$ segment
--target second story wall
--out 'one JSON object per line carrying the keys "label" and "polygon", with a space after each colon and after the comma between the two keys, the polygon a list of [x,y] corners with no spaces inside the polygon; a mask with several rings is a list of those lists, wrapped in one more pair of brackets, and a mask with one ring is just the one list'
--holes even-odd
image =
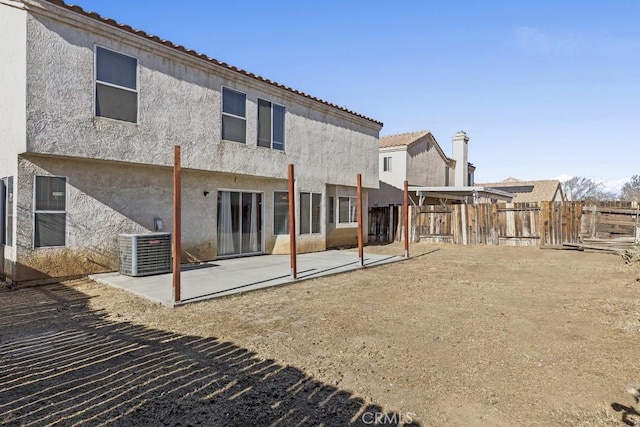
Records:
{"label": "second story wall", "polygon": [[[182,165],[186,168],[274,178],[286,178],[288,163],[296,164],[298,180],[318,184],[355,185],[355,173],[362,173],[364,187],[378,187],[378,137],[380,124],[208,62],[53,5],[34,3],[27,19],[27,152],[158,165],[172,165],[173,145],[182,145]],[[113,52],[133,64],[136,79],[130,79],[128,91],[138,102],[131,121],[96,116],[96,49]],[[284,150],[258,146],[258,105],[260,99],[284,108]],[[222,119],[223,87],[244,98],[241,120],[246,133],[245,143],[222,139]],[[236,105],[229,109],[239,112]]]}
{"label": "second story wall", "polygon": [[410,146],[407,152],[407,179],[411,185],[424,186],[446,186],[446,168],[448,163],[440,154],[436,146],[436,142],[428,134],[426,137]]}
{"label": "second story wall", "polygon": [[380,152],[378,162],[379,176],[381,181],[397,188],[402,188],[407,175],[407,154],[406,147],[402,147]]}
{"label": "second story wall", "polygon": [[26,134],[25,130],[26,116],[25,98],[26,90],[26,59],[25,55],[26,37],[26,13],[17,2],[0,2],[0,177],[16,175],[17,169],[17,153],[22,152],[26,149]]}

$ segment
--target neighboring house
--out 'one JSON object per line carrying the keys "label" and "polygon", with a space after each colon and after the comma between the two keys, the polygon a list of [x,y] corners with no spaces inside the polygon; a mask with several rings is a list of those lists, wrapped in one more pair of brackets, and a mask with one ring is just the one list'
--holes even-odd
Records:
{"label": "neighboring house", "polygon": [[382,123],[195,52],[57,0],[0,0],[0,137],[1,219],[0,274],[18,281],[113,270],[117,268],[117,235],[121,233],[145,233],[160,229],[171,232],[173,145],[182,146],[182,256],[191,261],[210,260],[218,257],[289,252],[288,221],[287,164],[295,164],[297,241],[300,253],[357,243],[356,194],[356,173],[362,173],[364,206],[366,210],[368,190],[378,187],[378,138]]}
{"label": "neighboring house", "polygon": [[493,183],[484,183],[476,184],[476,186],[488,187],[508,192],[514,194],[513,203],[550,201],[549,202],[563,201],[567,200],[562,189],[561,184],[559,180],[543,180],[525,181],[510,177],[501,182]]}
{"label": "neighboring house", "polygon": [[403,188],[405,179],[412,186],[426,187],[453,186],[459,187],[473,185],[473,180],[475,168],[468,160],[468,143],[469,139],[464,132],[458,132],[453,139],[453,158],[449,158],[444,152],[430,130],[399,134],[379,138],[379,167],[380,189],[370,191],[370,205],[380,207],[403,204]]}

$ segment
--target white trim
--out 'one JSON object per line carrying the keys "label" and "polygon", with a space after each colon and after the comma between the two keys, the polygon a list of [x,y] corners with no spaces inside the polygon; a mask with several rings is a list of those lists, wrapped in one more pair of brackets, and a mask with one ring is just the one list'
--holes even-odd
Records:
{"label": "white trim", "polygon": [[[64,248],[68,246],[69,237],[68,214],[68,202],[69,198],[68,181],[68,176],[50,175],[39,175],[37,174],[33,176],[32,199],[32,237],[31,246],[33,250]],[[65,213],[65,245],[61,246],[35,246],[35,241],[36,213],[53,213],[58,214]],[[65,210],[62,211],[36,210],[36,183],[38,177],[53,178],[61,178],[65,179]]]}
{"label": "white trim", "polygon": [[[103,46],[98,44],[94,44],[94,52],[93,57],[94,73],[93,96],[93,117],[96,118],[115,120],[126,123],[130,123],[138,125],[140,121],[140,104],[141,106],[140,97],[140,62],[138,57],[123,53]],[[124,56],[135,59],[136,63],[136,90],[107,82],[102,81],[97,79],[97,49],[100,48]],[[97,104],[96,99],[97,85],[100,84],[111,87],[131,92],[136,94],[136,122],[134,123],[128,121],[102,116],[98,116],[96,113],[96,108]]]}

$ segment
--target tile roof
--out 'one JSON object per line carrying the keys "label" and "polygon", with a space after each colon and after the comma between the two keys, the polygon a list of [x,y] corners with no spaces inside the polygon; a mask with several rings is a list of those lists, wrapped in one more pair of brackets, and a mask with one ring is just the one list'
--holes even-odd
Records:
{"label": "tile roof", "polygon": [[380,138],[379,143],[379,148],[395,147],[402,146],[408,146],[414,143],[428,135],[431,131],[425,130],[421,131],[404,133],[385,136]]}
{"label": "tile roof", "polygon": [[[499,189],[506,187],[522,187],[533,186],[532,191],[522,192],[515,192],[516,196],[512,201],[518,203],[525,202],[553,201],[556,196],[558,201],[563,200],[563,195],[559,180],[541,180],[525,181],[510,177],[506,180],[500,182],[490,183],[477,183],[474,185]],[[555,195],[559,192],[558,196]]]}
{"label": "tile roof", "polygon": [[113,19],[109,18],[105,18],[95,12],[86,11],[78,5],[70,5],[61,0],[42,0],[48,3],[55,5],[84,16],[135,35],[168,47],[205,61],[209,63],[232,71],[304,97],[355,116],[377,124],[383,126],[382,122],[365,116],[345,108],[273,81],[215,59],[208,56],[172,42],[147,33],[139,29],[135,29],[128,25],[119,23]]}

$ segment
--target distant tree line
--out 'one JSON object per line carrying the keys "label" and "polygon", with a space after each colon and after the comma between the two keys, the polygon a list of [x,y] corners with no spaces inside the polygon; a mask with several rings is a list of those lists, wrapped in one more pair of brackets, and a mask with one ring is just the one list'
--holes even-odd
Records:
{"label": "distant tree line", "polygon": [[635,201],[640,202],[640,175],[635,175],[622,186],[620,194],[610,191],[604,190],[604,184],[589,178],[579,177],[574,177],[562,182],[562,188],[567,198],[574,201]]}

